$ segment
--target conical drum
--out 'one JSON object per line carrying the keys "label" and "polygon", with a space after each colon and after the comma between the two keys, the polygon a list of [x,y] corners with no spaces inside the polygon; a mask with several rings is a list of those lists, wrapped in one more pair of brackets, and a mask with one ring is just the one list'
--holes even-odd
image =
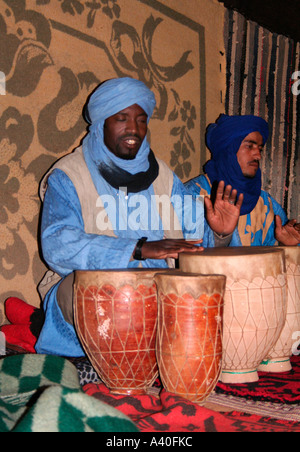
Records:
{"label": "conical drum", "polygon": [[287,283],[284,252],[282,249],[263,247],[241,247],[229,248],[210,248],[195,254],[182,253],[179,259],[181,271],[194,272],[220,273],[226,275],[227,279],[225,295],[223,341],[223,366],[220,380],[225,383],[245,383],[258,381],[258,367],[264,358],[277,341],[285,324],[287,308]]}
{"label": "conical drum", "polygon": [[75,271],[74,300],[74,312],[76,331],[83,347],[93,366],[101,379],[112,393],[137,395],[146,393],[153,384],[158,375],[156,356],[157,306],[157,289],[153,278],[157,270],[142,270],[109,271]]}
{"label": "conical drum", "polygon": [[158,290],[158,302],[157,357],[159,372],[164,388],[168,391],[179,395],[201,405],[215,388],[221,371],[222,357],[222,336],[223,298],[225,289],[226,279],[224,275],[199,275],[176,272],[156,274],[155,279]]}
{"label": "conical drum", "polygon": [[278,340],[274,346],[265,357],[259,368],[260,371],[269,372],[289,372],[292,368],[290,358],[297,351],[292,349],[300,335],[300,247],[296,246],[287,246],[285,247],[281,247],[285,253],[287,276],[287,286],[288,290],[287,301],[287,312],[285,324]]}

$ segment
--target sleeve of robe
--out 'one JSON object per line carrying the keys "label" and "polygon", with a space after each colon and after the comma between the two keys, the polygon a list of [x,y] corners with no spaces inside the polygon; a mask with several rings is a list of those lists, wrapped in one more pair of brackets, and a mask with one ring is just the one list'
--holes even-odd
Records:
{"label": "sleeve of robe", "polygon": [[203,239],[204,235],[208,232],[208,226],[204,219],[204,206],[201,200],[189,192],[179,178],[174,173],[174,179],[171,200],[180,222],[182,226],[183,237],[188,240],[198,240]]}
{"label": "sleeve of robe", "polygon": [[[270,195],[266,192],[262,192],[263,200],[264,198],[265,205],[269,212],[270,206],[272,206],[274,212],[274,216],[278,215],[281,219],[283,225],[284,225],[288,222],[288,218],[284,210],[278,202]],[[265,237],[262,244],[264,246],[273,246],[277,244],[277,242],[275,236],[275,228],[276,226],[275,221],[275,217],[274,219],[266,232]]]}
{"label": "sleeve of robe", "polygon": [[85,270],[90,270],[116,268],[127,268],[136,244],[136,240],[130,240],[122,238],[115,238],[102,235],[87,234],[84,230],[84,226],[82,218],[80,202],[74,186],[69,178],[61,170],[55,170],[48,180],[48,186],[44,201],[42,217],[41,232],[42,251],[45,259],[50,268],[61,276],[66,276],[76,269]]}
{"label": "sleeve of robe", "polygon": [[[74,186],[66,174],[59,170],[55,170],[48,179],[48,186],[44,201],[42,217],[41,234],[42,249],[44,258],[50,268],[61,276],[66,276],[76,269],[85,270],[91,270],[117,268],[126,268],[130,266],[131,257],[137,243],[137,239],[121,238],[115,238],[102,235],[87,234],[84,229],[80,202]],[[175,210],[183,224],[183,234],[185,238],[197,240],[203,238],[204,222],[203,205],[191,197],[180,180],[174,175],[172,198]],[[167,265],[163,259],[163,263],[156,261],[159,267]],[[185,196],[189,196],[188,202],[183,202]],[[151,261],[149,265],[155,263]]]}

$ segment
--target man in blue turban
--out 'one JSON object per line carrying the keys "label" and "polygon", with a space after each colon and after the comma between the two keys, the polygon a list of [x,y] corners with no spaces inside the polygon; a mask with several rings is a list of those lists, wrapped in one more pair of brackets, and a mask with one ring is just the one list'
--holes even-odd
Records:
{"label": "man in blue turban", "polygon": [[221,181],[234,187],[239,194],[243,193],[244,199],[238,225],[232,237],[230,246],[274,246],[277,241],[284,245],[300,245],[300,229],[295,220],[289,221],[282,207],[266,191],[262,190],[260,163],[263,148],[267,141],[269,134],[268,123],[261,118],[253,115],[235,116],[230,116],[222,114],[215,124],[211,124],[208,128],[206,137],[207,145],[211,153],[211,159],[206,164],[204,168],[206,174],[198,176],[185,184],[188,191],[196,196],[213,197],[215,185]]}
{"label": "man in blue turban", "polygon": [[[46,315],[45,322],[35,348],[38,353],[77,357],[84,356],[84,352],[77,338],[73,323],[72,290],[75,270],[93,270],[122,269],[142,267],[167,269],[171,259],[177,258],[179,253],[197,251],[205,235],[211,236],[212,231],[204,221],[204,205],[186,191],[183,184],[163,161],[156,159],[147,139],[147,126],[156,105],[154,94],[141,82],[130,78],[122,78],[108,81],[99,86],[89,99],[85,115],[90,125],[89,130],[80,147],[57,162],[46,175],[41,184],[41,197],[43,201],[43,210],[41,228],[41,244],[44,257],[50,269],[39,287]],[[210,217],[213,230],[219,233],[231,233],[237,224],[241,200],[237,201],[238,206],[232,206],[228,200],[236,201],[236,193],[221,186],[219,196],[219,208],[217,212],[212,208]],[[232,221],[229,227],[226,215],[221,214],[227,207],[231,211]]]}

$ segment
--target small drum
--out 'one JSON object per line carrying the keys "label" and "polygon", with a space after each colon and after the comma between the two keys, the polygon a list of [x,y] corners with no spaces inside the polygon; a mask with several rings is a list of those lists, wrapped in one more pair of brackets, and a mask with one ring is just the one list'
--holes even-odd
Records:
{"label": "small drum", "polygon": [[293,347],[300,333],[300,247],[296,246],[288,246],[286,247],[279,247],[285,250],[287,277],[288,294],[287,301],[287,313],[285,325],[277,342],[267,355],[259,367],[259,371],[272,372],[289,372],[292,368],[290,358],[293,353]]}
{"label": "small drum", "polygon": [[285,323],[287,304],[287,282],[285,268],[284,250],[264,247],[241,247],[229,248],[210,248],[196,254],[189,254],[185,253],[180,255],[180,269],[187,272],[212,273],[224,274],[227,278],[225,295],[223,341],[223,367],[220,380],[225,383],[243,383],[259,381],[257,368],[268,352],[277,341]]}
{"label": "small drum", "polygon": [[222,337],[223,299],[226,283],[226,276],[185,274],[180,272],[174,273],[160,273],[155,276],[158,292],[158,302],[157,357],[160,376],[164,387],[167,391],[177,394],[194,402],[202,404],[214,389],[218,381],[221,370],[222,360]]}
{"label": "small drum", "polygon": [[157,270],[140,270],[103,271],[75,271],[74,300],[74,313],[76,330],[80,340],[93,366],[101,379],[112,393],[137,395],[146,393],[147,389],[151,387],[158,375],[155,347],[156,343],[157,319],[157,289],[153,278]]}

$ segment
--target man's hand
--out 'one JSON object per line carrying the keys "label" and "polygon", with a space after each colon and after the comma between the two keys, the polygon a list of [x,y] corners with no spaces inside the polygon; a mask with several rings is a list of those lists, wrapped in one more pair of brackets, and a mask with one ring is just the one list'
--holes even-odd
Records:
{"label": "man's hand", "polygon": [[244,195],[240,194],[237,200],[237,190],[232,190],[232,187],[229,185],[225,187],[224,181],[221,181],[218,186],[214,205],[209,197],[205,197],[206,217],[209,225],[213,231],[220,235],[227,235],[232,234],[238,223],[240,212],[244,197]]}
{"label": "man's hand", "polygon": [[182,239],[166,239],[159,241],[145,242],[142,247],[142,257],[145,259],[161,259],[172,258],[177,259],[180,253],[184,252],[188,252],[193,253],[197,251],[203,251],[203,247],[196,246],[201,244],[203,240],[193,241],[189,241]]}
{"label": "man's hand", "polygon": [[276,223],[275,232],[275,237],[279,244],[286,246],[297,246],[300,242],[300,224],[295,220],[289,220],[285,226],[282,226],[282,221],[278,214],[275,218],[275,225]]}

